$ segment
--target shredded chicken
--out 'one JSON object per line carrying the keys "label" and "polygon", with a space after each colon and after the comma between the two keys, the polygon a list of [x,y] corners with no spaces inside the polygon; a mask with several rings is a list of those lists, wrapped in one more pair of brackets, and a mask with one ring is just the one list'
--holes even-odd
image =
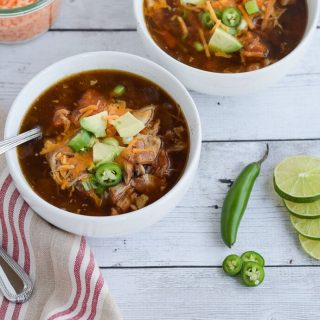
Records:
{"label": "shredded chicken", "polygon": [[164,138],[170,145],[167,150],[169,152],[177,152],[185,149],[187,146],[186,140],[183,135],[185,131],[185,129],[181,126],[179,127],[173,128],[173,130],[168,130],[165,134]]}
{"label": "shredded chicken", "polygon": [[[77,192],[100,208],[106,204],[110,209],[109,215],[118,215],[129,211],[140,209],[147,205],[151,199],[156,198],[162,194],[168,186],[167,180],[170,176],[171,165],[169,156],[166,149],[184,150],[187,145],[187,139],[182,146],[182,140],[186,139],[185,128],[181,126],[170,128],[163,137],[161,133],[161,117],[156,117],[159,106],[151,104],[139,109],[129,109],[126,101],[111,97],[107,98],[95,89],[90,88],[85,92],[77,103],[75,109],[59,106],[55,110],[52,123],[54,129],[62,128],[64,132],[53,130],[54,137],[46,138],[40,154],[45,156],[50,168],[52,178],[61,190],[67,190],[71,193]],[[114,162],[120,165],[122,175],[120,183],[112,187],[103,188],[103,185],[96,176],[97,172],[98,162],[94,162],[94,153],[92,147],[85,147],[79,151],[73,151],[69,144],[71,139],[77,136],[79,132],[81,118],[90,116],[106,110],[107,113],[101,118],[106,121],[106,134],[108,138],[113,137],[121,147],[120,151],[108,162]],[[128,112],[144,124],[145,128],[135,135],[130,143],[126,145],[114,126],[114,121]],[[179,112],[174,112],[174,118],[170,119],[171,113],[167,111],[170,124],[180,120]],[[94,138],[93,143],[97,142],[102,143],[104,138]],[[88,136],[94,137],[92,131]]]}
{"label": "shredded chicken", "polygon": [[156,107],[155,105],[151,105],[137,110],[132,111],[132,114],[138,119],[146,126],[153,120],[154,115]]}
{"label": "shredded chicken", "polygon": [[170,175],[170,160],[167,153],[163,148],[159,153],[159,154],[154,165],[154,174],[159,177],[162,177]]}
{"label": "shredded chicken", "polygon": [[164,179],[162,179],[154,175],[148,174],[146,174],[133,180],[131,184],[138,192],[143,193],[151,193],[158,189],[164,188],[166,184]]}
{"label": "shredded chicken", "polygon": [[149,197],[143,194],[139,196],[135,190],[131,185],[120,184],[110,189],[110,196],[111,202],[114,206],[112,210],[113,214],[117,214],[122,212],[126,212],[130,208],[134,210],[140,209],[146,205],[149,199]]}
{"label": "shredded chicken", "polygon": [[146,206],[147,202],[148,202],[149,198],[147,195],[143,194],[141,195],[136,198],[136,205],[138,209],[140,209]]}
{"label": "shredded chicken", "polygon": [[135,175],[138,176],[144,175],[146,172],[145,167],[141,164],[136,164],[134,169],[135,171]]}
{"label": "shredded chicken", "polygon": [[134,165],[130,162],[126,160],[124,160],[122,164],[123,166],[124,176],[124,180],[126,184],[129,184],[133,175],[134,171]]}
{"label": "shredded chicken", "polygon": [[262,43],[261,39],[260,39],[259,35],[256,34],[252,32],[247,32],[242,38],[243,42],[247,44],[241,52],[241,56],[244,62],[248,62],[248,60],[257,59],[265,59],[268,55],[268,49],[266,45]]}
{"label": "shredded chicken", "polygon": [[92,163],[92,157],[91,153],[83,153],[79,154],[75,153],[72,153],[70,149],[67,145],[64,145],[46,154],[47,159],[50,167],[53,178],[56,182],[61,188],[63,190],[70,188],[76,183],[84,178],[88,176],[87,169]]}
{"label": "shredded chicken", "polygon": [[[105,97],[102,95],[97,91],[93,89],[90,89],[85,92],[81,98],[78,103],[78,108],[77,108],[72,112],[71,119],[73,123],[76,127],[79,127],[79,121],[81,117],[89,116],[92,115],[96,114],[105,110],[107,105]],[[91,107],[84,112],[83,112],[87,107]]]}
{"label": "shredded chicken", "polygon": [[146,135],[139,134],[136,138],[133,144],[122,153],[119,160],[121,161],[121,157],[125,160],[130,162],[134,164],[152,164],[155,160],[160,150],[161,144],[161,140],[158,136]]}
{"label": "shredded chicken", "polygon": [[112,101],[112,102],[107,104],[107,110],[109,115],[112,116],[121,116],[127,112],[129,112],[132,110],[128,108],[127,107],[126,102],[122,100],[118,100],[116,101]]}
{"label": "shredded chicken", "polygon": [[69,116],[71,112],[68,110],[62,107],[58,107],[54,114],[53,119],[53,126],[56,127],[63,127],[63,131],[66,132],[70,129],[71,123]]}
{"label": "shredded chicken", "polygon": [[115,204],[125,193],[130,187],[130,185],[129,184],[121,183],[116,186],[110,188],[109,191],[109,196],[111,201]]}
{"label": "shredded chicken", "polygon": [[148,135],[158,135],[160,128],[160,120],[158,119],[154,121],[152,121],[148,124],[146,128],[141,131],[141,134]]}

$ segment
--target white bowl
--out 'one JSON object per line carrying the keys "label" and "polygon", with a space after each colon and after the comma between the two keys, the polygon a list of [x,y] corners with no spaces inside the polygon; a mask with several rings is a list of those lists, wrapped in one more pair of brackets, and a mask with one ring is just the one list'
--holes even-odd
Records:
{"label": "white bowl", "polygon": [[10,173],[19,191],[28,204],[42,217],[53,225],[70,232],[82,235],[97,237],[119,236],[135,232],[151,225],[166,215],[180,200],[186,192],[196,172],[199,160],[201,147],[201,126],[199,116],[195,104],[187,91],[177,79],[164,69],[152,62],[138,56],[115,52],[95,52],[82,54],[65,59],[50,66],[33,78],[18,95],[11,108],[5,126],[5,139],[18,134],[24,116],[36,98],[53,84],[70,75],[89,70],[104,69],[120,70],[139,75],[156,83],[175,99],[180,105],[188,123],[190,134],[190,153],[184,173],[178,182],[170,191],[157,201],[142,209],[129,213],[117,216],[95,217],[79,215],[65,211],[50,204],[36,194],[25,179],[20,167],[16,150],[7,151],[6,158]]}
{"label": "white bowl", "polygon": [[134,0],[134,10],[137,23],[137,28],[147,52],[150,56],[153,59],[175,75],[185,84],[187,88],[203,93],[213,95],[218,95],[233,96],[245,94],[251,94],[255,91],[265,88],[273,84],[286,74],[293,68],[295,64],[301,57],[310,43],[317,24],[320,8],[320,0],[307,0],[308,6],[308,21],[306,31],[302,40],[298,46],[288,55],[274,64],[258,70],[242,73],[227,74],[204,71],[199,69],[194,68],[180,62],[169,55],[157,45],[151,36],[147,28],[143,12],[143,6],[144,0]]}

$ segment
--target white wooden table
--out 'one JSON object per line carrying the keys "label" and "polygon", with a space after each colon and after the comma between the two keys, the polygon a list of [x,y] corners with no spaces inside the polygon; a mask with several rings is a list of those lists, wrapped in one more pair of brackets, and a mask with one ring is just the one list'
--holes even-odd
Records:
{"label": "white wooden table", "polygon": [[[272,189],[272,169],[277,162],[290,155],[301,153],[320,154],[320,26],[313,40],[315,44],[290,74],[269,90],[246,97],[237,98],[213,97],[191,93],[200,111],[203,127],[203,140],[202,156],[198,176],[189,192],[175,210],[159,223],[141,233],[117,239],[89,239],[103,273],[124,315],[126,320],[164,320],[261,319],[292,320],[319,319],[320,309],[320,264],[310,258],[302,251],[282,204]],[[62,58],[85,51],[112,50],[123,51],[145,56],[135,28],[130,0],[65,0],[59,20],[51,31],[32,42],[14,46],[0,46],[0,123],[2,128],[13,99],[28,80],[45,67]],[[248,250],[256,250],[262,253],[266,260],[266,280],[260,288],[245,288],[239,281],[225,276],[220,268],[223,258],[231,252],[223,244],[220,238],[220,214],[222,201],[229,186],[221,179],[234,179],[244,165],[259,158],[264,150],[266,141],[270,143],[271,153],[253,192],[248,209],[241,225],[237,242],[232,251],[238,253]]]}

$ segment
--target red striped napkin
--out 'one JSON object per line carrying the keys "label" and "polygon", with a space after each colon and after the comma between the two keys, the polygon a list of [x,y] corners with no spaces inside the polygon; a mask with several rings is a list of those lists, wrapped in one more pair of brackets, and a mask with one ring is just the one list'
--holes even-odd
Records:
{"label": "red striped napkin", "polygon": [[0,319],[19,319],[36,320],[43,319],[50,320],[59,319],[78,320],[100,319],[115,320],[122,319],[117,308],[110,295],[102,275],[91,251],[84,237],[73,235],[53,227],[33,212],[19,194],[13,183],[12,179],[8,172],[4,172],[0,179],[0,220],[1,228],[0,239],[2,248],[20,264],[31,277],[35,286],[31,298],[27,303],[21,304],[10,303],[0,295]]}

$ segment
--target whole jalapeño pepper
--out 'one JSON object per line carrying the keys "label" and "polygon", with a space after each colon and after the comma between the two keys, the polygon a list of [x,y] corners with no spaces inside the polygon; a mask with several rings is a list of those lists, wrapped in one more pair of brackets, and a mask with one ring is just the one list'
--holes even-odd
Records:
{"label": "whole jalape\u00f1o pepper", "polygon": [[224,201],[222,210],[221,219],[221,232],[222,238],[224,242],[227,246],[231,248],[236,241],[238,229],[242,218],[245,211],[255,182],[259,174],[260,174],[261,164],[265,161],[268,156],[269,151],[269,147],[267,144],[267,149],[262,159],[256,162],[250,164],[246,166],[236,179],[228,192]]}

